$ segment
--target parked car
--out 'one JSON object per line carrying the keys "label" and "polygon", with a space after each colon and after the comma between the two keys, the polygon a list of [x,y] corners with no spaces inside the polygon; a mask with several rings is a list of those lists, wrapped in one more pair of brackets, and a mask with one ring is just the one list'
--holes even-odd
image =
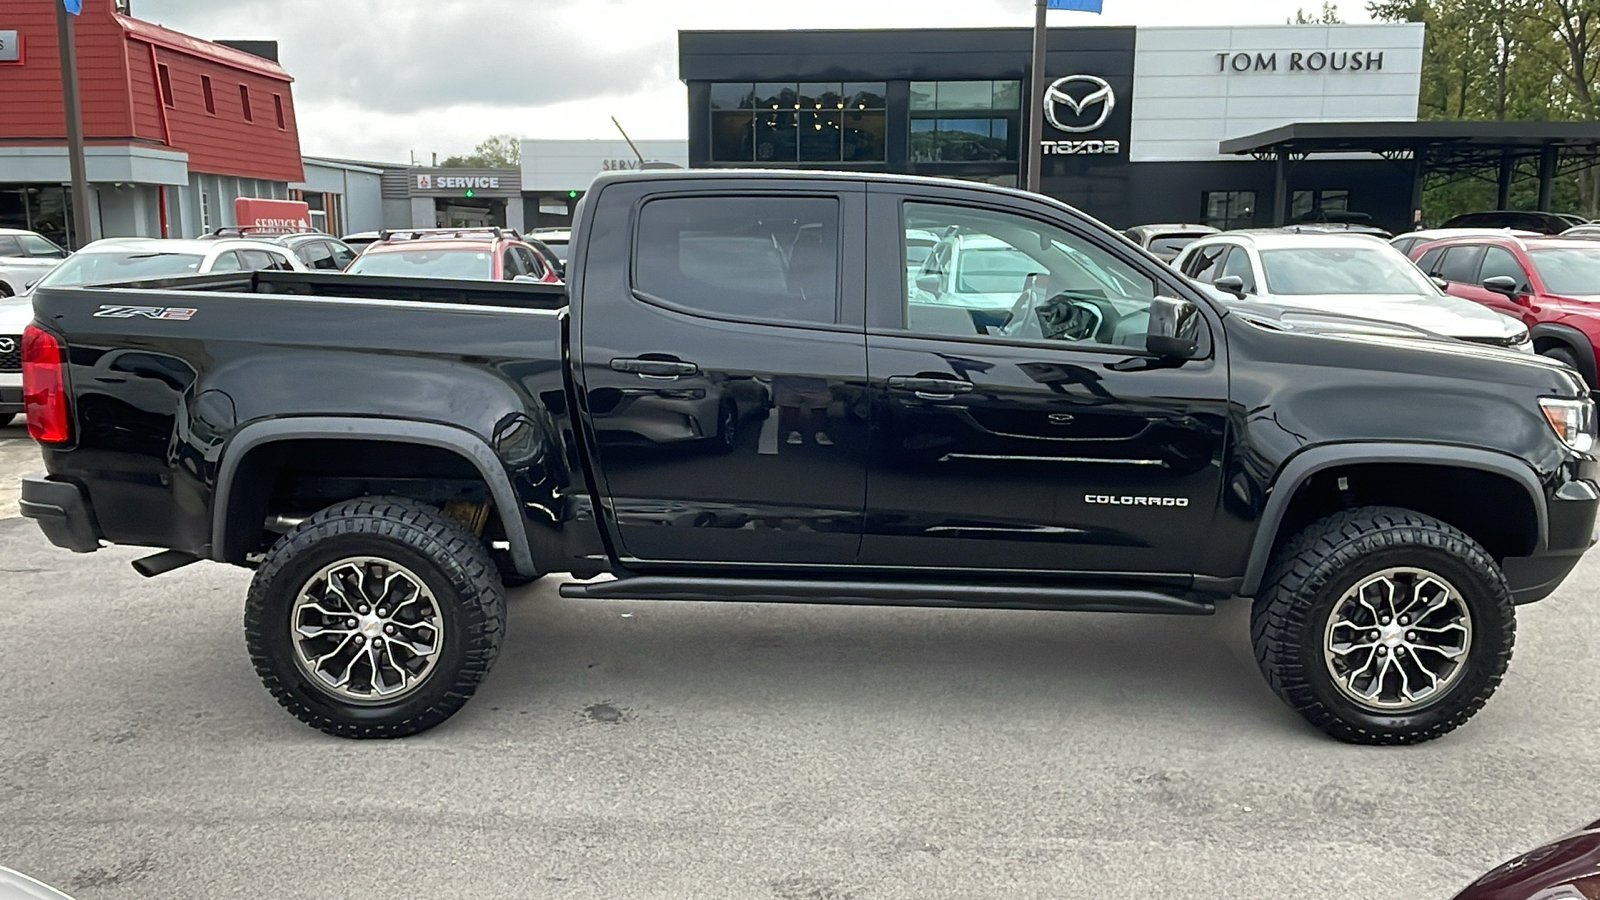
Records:
{"label": "parked car", "polygon": [[1454,900],[1600,900],[1600,821],[1597,821],[1507,861],[1479,878],[1455,896]]}
{"label": "parked car", "polygon": [[369,231],[344,235],[340,240],[359,255],[368,246],[382,239],[382,231]]}
{"label": "parked car", "polygon": [[30,231],[0,228],[0,298],[15,296],[26,292],[36,282],[68,256],[66,251],[41,235]]}
{"label": "parked car", "polygon": [[1600,240],[1600,224],[1590,223],[1578,225],[1561,232],[1560,237],[1567,238],[1590,240]]}
{"label": "parked car", "polygon": [[357,255],[355,250],[339,239],[327,234],[314,232],[303,232],[289,233],[240,228],[219,228],[203,239],[232,238],[243,238],[263,241],[280,245],[290,249],[308,270],[343,271]]}
{"label": "parked car", "polygon": [[[1467,722],[1495,690],[1510,658],[1516,606],[1549,596],[1591,546],[1599,501],[1593,400],[1575,372],[1551,360],[1458,341],[1333,315],[1298,316],[1258,303],[1220,303],[1095,220],[1037,194],[957,181],[850,173],[705,171],[611,173],[595,180],[573,232],[587,270],[573,285],[511,284],[562,308],[501,305],[502,283],[251,273],[248,286],[203,278],[99,290],[41,287],[24,341],[29,424],[49,473],[24,479],[20,507],[57,546],[88,553],[109,542],[165,549],[135,565],[150,576],[205,558],[255,569],[244,612],[247,647],[265,685],[292,715],[330,734],[370,739],[418,733],[451,717],[482,683],[506,634],[503,581],[571,571],[560,593],[571,598],[708,599],[1207,614],[1233,596],[1250,597],[1255,656],[1270,686],[1312,724],[1343,741],[1386,745],[1431,740]],[[1018,340],[984,331],[991,289],[934,298],[903,285],[907,230],[976,239],[1010,279],[1016,252],[1031,262],[1015,307],[1041,330]],[[647,434],[669,413],[703,436],[717,433],[709,393],[734,380],[772,386],[769,425],[714,460],[676,442],[607,443],[600,430]],[[618,412],[616,400],[649,392],[664,401]],[[1393,250],[1368,238],[1342,237],[1348,251]],[[96,370],[113,353],[116,378]]]}
{"label": "parked car", "polygon": [[1414,231],[1399,235],[1390,240],[1390,244],[1409,258],[1411,250],[1422,244],[1450,237],[1468,237],[1489,234],[1523,237],[1537,237],[1538,232],[1509,229],[1461,228],[1443,229],[1445,228]]}
{"label": "parked car", "polygon": [[192,239],[110,238],[93,242],[81,249],[42,278],[35,287],[72,285],[223,272],[268,270],[307,271],[306,267],[284,247],[263,241],[242,239]]}
{"label": "parked car", "polygon": [[571,239],[571,229],[567,227],[549,227],[532,229],[526,236],[538,240],[553,252],[562,270],[566,267],[569,257],[569,247]]}
{"label": "parked car", "polygon": [[1219,232],[1211,226],[1195,224],[1156,224],[1135,226],[1126,230],[1124,234],[1128,239],[1164,261],[1171,262],[1184,247],[1201,237]]}
{"label": "parked car", "polygon": [[1201,239],[1188,247],[1174,264],[1183,274],[1243,299],[1395,323],[1462,340],[1532,352],[1528,329],[1520,321],[1445,294],[1393,247],[1371,236],[1277,232],[1230,232]]}
{"label": "parked car", "polygon": [[1358,211],[1313,209],[1299,217],[1285,228],[1300,233],[1356,233],[1380,236],[1386,239],[1392,236],[1390,232],[1377,225],[1370,214]]}
{"label": "parked car", "polygon": [[1594,221],[1578,214],[1568,213],[1557,213],[1555,214],[1574,227],[1590,224]]}
{"label": "parked car", "polygon": [[535,249],[512,232],[496,228],[482,229],[427,229],[385,232],[380,240],[368,246],[346,270],[350,274],[505,281],[526,281],[542,283],[560,283],[560,276]]}
{"label": "parked car", "polygon": [[1560,360],[1578,370],[1592,388],[1597,385],[1596,345],[1600,338],[1600,245],[1559,237],[1523,238],[1507,235],[1484,235],[1446,239],[1414,248],[1412,254],[1421,270],[1447,284],[1447,292],[1517,318],[1529,328],[1536,352]]}
{"label": "parked car", "polygon": [[1562,215],[1550,212],[1501,210],[1470,213],[1456,216],[1443,223],[1442,228],[1486,228],[1528,231],[1549,235],[1559,234],[1575,224]]}
{"label": "parked car", "polygon": [[30,296],[0,298],[0,425],[8,424],[12,418],[23,412],[21,348],[23,331],[34,318]]}

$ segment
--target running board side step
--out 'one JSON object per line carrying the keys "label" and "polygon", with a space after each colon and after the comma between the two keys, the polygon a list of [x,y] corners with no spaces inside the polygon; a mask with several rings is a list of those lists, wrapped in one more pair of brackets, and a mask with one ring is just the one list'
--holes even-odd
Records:
{"label": "running board side step", "polygon": [[578,599],[625,599],[811,603],[847,605],[1057,610],[1208,615],[1215,611],[1214,603],[1156,590],[1128,588],[995,585],[971,584],[664,576],[634,576],[614,580],[564,583],[559,588],[560,597]]}

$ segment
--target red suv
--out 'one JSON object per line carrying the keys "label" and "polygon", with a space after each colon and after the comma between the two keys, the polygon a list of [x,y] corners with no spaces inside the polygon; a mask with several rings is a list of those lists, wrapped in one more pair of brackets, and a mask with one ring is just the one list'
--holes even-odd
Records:
{"label": "red suv", "polygon": [[1591,242],[1558,238],[1520,238],[1512,235],[1486,233],[1480,236],[1457,236],[1413,247],[1410,255],[1425,273],[1445,283],[1448,293],[1478,302],[1523,321],[1529,327],[1537,353],[1559,360],[1578,370],[1593,389],[1597,386],[1596,344],[1600,344],[1600,247]]}
{"label": "red suv", "polygon": [[513,230],[490,229],[432,229],[384,232],[345,271],[350,274],[560,283],[561,279],[555,264]]}

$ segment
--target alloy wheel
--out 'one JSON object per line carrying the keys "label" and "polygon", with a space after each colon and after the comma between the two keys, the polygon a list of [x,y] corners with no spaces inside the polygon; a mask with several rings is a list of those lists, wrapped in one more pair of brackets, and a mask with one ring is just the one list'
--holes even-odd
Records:
{"label": "alloy wheel", "polygon": [[1462,675],[1472,639],[1471,612],[1458,589],[1438,574],[1416,567],[1389,568],[1363,577],[1334,604],[1325,628],[1324,659],[1336,689],[1355,703],[1371,710],[1392,713],[1413,710],[1434,701]]}
{"label": "alloy wheel", "polygon": [[412,692],[426,681],[439,659],[444,635],[443,617],[437,599],[418,575],[391,560],[365,556],[341,559],[321,568],[300,588],[291,612],[290,630],[297,663],[319,689],[346,702],[387,703]]}

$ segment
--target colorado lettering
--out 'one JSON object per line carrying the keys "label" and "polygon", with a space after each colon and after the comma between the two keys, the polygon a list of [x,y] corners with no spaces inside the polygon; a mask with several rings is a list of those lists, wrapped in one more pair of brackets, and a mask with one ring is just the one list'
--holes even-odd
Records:
{"label": "colorado lettering", "polygon": [[1094,505],[1136,506],[1157,507],[1187,507],[1191,504],[1188,498],[1176,497],[1157,497],[1100,495],[1086,494],[1083,502]]}

